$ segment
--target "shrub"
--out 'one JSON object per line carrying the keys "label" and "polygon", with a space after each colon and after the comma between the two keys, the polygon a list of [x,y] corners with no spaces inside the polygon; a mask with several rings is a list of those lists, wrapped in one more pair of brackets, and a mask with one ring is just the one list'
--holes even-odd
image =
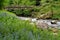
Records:
{"label": "shrub", "polygon": [[29,9],[25,9],[23,12],[24,16],[31,16],[31,13]]}
{"label": "shrub", "polygon": [[0,0],[0,9],[2,9],[7,5],[9,4],[9,0]]}
{"label": "shrub", "polygon": [[[0,11],[0,40],[38,40],[39,39],[38,36],[39,38],[37,31],[35,31],[33,33],[33,27],[34,29],[35,30],[35,25],[29,25],[31,24],[27,21],[23,21],[17,18],[16,15],[15,15],[12,13],[5,11]],[[34,33],[35,32],[37,33]]]}
{"label": "shrub", "polygon": [[[13,14],[9,12],[6,11],[0,11],[0,28],[1,28],[0,32],[2,32],[2,33],[6,34],[14,30],[13,29],[14,27],[19,26],[18,19],[17,18],[16,15]],[[14,23],[17,23],[17,24]],[[8,29],[11,28],[11,29]],[[16,19],[17,19],[17,20]],[[17,24],[18,24],[18,25]],[[4,29],[4,30],[3,29]],[[15,30],[16,30],[16,29]],[[7,32],[7,33],[6,32]]]}
{"label": "shrub", "polygon": [[12,10],[7,10],[14,13],[19,16],[23,16],[28,17],[26,16],[31,16],[31,13],[29,9],[15,9],[17,10],[10,9]]}

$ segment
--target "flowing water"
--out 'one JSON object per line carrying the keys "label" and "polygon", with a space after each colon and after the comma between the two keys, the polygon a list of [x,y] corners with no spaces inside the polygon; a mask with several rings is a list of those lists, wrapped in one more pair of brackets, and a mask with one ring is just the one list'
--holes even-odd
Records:
{"label": "flowing water", "polygon": [[51,27],[56,27],[60,28],[60,21],[56,21],[58,22],[55,24],[50,24],[52,23],[50,22],[54,20],[45,20],[42,19],[36,20],[36,18],[32,18],[26,17],[18,17],[19,19],[24,20],[30,20],[30,21],[38,23],[39,22],[43,22],[47,24]]}

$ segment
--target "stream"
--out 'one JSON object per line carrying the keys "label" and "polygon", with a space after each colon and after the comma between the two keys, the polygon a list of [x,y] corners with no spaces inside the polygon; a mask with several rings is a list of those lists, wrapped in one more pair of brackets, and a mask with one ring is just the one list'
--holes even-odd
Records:
{"label": "stream", "polygon": [[44,20],[42,19],[36,20],[36,18],[32,18],[26,17],[18,17],[19,19],[24,20],[30,20],[32,22],[36,22],[36,23],[40,22],[44,22],[44,23],[48,24],[48,26],[52,27],[56,27],[60,29],[60,21],[57,20],[56,24],[50,24],[52,23],[50,22],[54,20],[47,20],[48,19]]}

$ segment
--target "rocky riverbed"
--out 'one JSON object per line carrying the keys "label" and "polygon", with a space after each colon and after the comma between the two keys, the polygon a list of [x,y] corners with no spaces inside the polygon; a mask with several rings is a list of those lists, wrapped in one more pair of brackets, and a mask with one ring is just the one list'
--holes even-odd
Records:
{"label": "rocky riverbed", "polygon": [[37,18],[33,18],[25,17],[18,17],[19,19],[24,20],[28,20],[34,23],[37,23],[35,24],[39,27],[43,27],[47,28],[48,27],[59,28],[60,30],[60,21],[56,20],[57,22],[54,24],[50,23],[55,20],[45,20],[41,19],[37,20]]}

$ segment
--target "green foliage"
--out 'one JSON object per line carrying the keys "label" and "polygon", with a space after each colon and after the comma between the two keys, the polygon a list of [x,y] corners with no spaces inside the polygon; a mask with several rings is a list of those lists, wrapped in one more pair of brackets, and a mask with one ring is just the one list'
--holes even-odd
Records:
{"label": "green foliage", "polygon": [[26,9],[23,11],[24,16],[31,16],[31,14],[30,10]]}
{"label": "green foliage", "polygon": [[10,4],[15,5],[27,5],[28,6],[36,4],[35,3],[35,1],[34,0],[30,1],[32,0],[10,0],[9,4],[12,5]]}
{"label": "green foliage", "polygon": [[[12,13],[5,11],[0,11],[0,40],[34,40],[38,39],[36,40],[40,39],[37,37],[39,37],[37,31],[36,33],[32,33],[34,32],[33,29],[35,29],[35,25],[31,25],[28,21],[23,21],[17,18],[16,15],[15,15]],[[33,36],[33,34],[34,34],[34,35]]]}
{"label": "green foliage", "polygon": [[[58,16],[60,13],[59,9],[60,9],[60,0],[42,0],[40,2],[41,3],[41,6],[34,6],[36,4],[36,0],[10,0],[10,2],[9,2],[10,4],[9,5],[14,5],[14,6],[33,6],[33,11],[31,11],[32,9],[23,9],[23,10],[19,9],[10,12],[14,12],[16,14],[20,16],[33,16],[33,17],[40,17],[40,15],[48,13],[48,12],[51,12],[52,13],[51,11],[53,11],[53,16],[52,16],[52,19],[55,19],[58,18],[59,19],[60,16]],[[52,10],[51,9],[52,9]],[[35,12],[35,13],[34,13]]]}
{"label": "green foliage", "polygon": [[30,16],[31,16],[31,12],[30,11],[32,10],[26,9],[15,9],[17,10],[10,9],[12,10],[7,10],[14,13],[19,16],[27,16],[25,17]]}
{"label": "green foliage", "polygon": [[9,1],[10,0],[0,0],[0,9],[2,9],[6,6],[8,5]]}
{"label": "green foliage", "polygon": [[52,31],[48,30],[44,30],[46,29],[43,30],[41,29],[37,29],[35,25],[29,23],[31,22],[27,21],[23,21],[19,19],[18,18],[15,14],[5,11],[0,11],[0,40],[60,40],[60,29],[57,33],[57,35],[54,35]]}

